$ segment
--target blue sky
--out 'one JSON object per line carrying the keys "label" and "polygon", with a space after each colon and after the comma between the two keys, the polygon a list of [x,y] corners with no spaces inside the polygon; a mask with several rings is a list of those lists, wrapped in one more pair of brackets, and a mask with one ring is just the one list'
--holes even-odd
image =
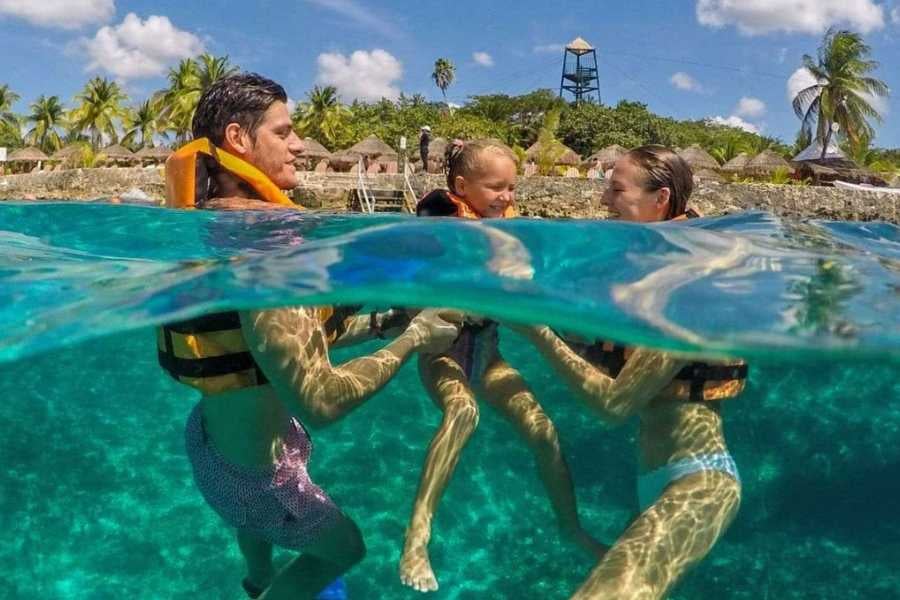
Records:
{"label": "blue sky", "polygon": [[[631,2],[500,0],[411,1],[407,0],[203,0],[0,0],[0,56],[4,56],[0,79],[23,97],[16,109],[23,113],[39,94],[57,95],[68,104],[90,76],[99,75],[120,79],[133,100],[141,100],[165,84],[164,72],[181,58],[203,50],[228,56],[241,67],[263,73],[283,83],[293,99],[300,100],[315,83],[335,83],[346,100],[417,93],[436,99],[441,96],[429,78],[435,58],[447,57],[457,65],[457,80],[448,91],[449,100],[460,104],[470,95],[498,92],[516,94],[542,87],[558,89],[564,44],[579,35],[598,48],[602,99],[609,104],[624,98],[644,102],[658,113],[679,118],[721,118],[792,142],[798,125],[788,102],[789,81],[802,83],[802,74],[796,74],[803,53],[814,54],[824,30],[835,24],[863,32],[882,68],[876,74],[900,95],[900,0],[635,0]],[[900,100],[894,97],[879,103],[885,118],[876,143],[883,147],[900,147]]]}

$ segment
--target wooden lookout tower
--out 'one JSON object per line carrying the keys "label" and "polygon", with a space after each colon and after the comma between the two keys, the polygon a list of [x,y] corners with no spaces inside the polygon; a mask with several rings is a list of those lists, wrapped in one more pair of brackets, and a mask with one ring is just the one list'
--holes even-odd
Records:
{"label": "wooden lookout tower", "polygon": [[565,49],[560,89],[560,97],[563,98],[565,91],[571,93],[576,104],[591,98],[596,91],[596,101],[600,103],[599,85],[596,50],[586,41],[582,38],[578,37],[567,45]]}

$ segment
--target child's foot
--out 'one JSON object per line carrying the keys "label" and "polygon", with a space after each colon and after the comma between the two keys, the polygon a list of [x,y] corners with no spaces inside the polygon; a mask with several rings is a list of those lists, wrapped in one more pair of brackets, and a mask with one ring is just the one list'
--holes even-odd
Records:
{"label": "child's foot", "polygon": [[402,583],[420,592],[429,592],[438,590],[438,583],[431,567],[426,543],[415,543],[407,540],[400,562],[400,578]]}
{"label": "child's foot", "polygon": [[242,582],[242,586],[248,597],[252,599],[259,598],[265,590],[266,586],[258,585],[253,582],[248,578],[244,578]]}

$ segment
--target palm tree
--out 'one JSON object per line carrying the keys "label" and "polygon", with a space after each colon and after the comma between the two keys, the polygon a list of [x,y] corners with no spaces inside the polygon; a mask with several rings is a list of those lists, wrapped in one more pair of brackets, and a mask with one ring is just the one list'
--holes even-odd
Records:
{"label": "palm tree", "polygon": [[58,128],[63,126],[65,111],[59,100],[59,96],[46,97],[42,94],[31,106],[31,114],[25,119],[29,122],[34,124],[26,135],[25,140],[27,144],[37,146],[46,153],[50,154],[61,148],[63,144]]}
{"label": "palm tree", "polygon": [[221,79],[237,73],[240,70],[234,65],[230,64],[228,56],[217,57],[207,53],[205,53],[195,59],[198,71],[200,88],[201,93],[207,89],[214,83]]}
{"label": "palm tree", "polygon": [[455,78],[455,67],[450,60],[444,58],[440,58],[435,61],[432,77],[436,85],[441,91],[443,95],[446,104],[446,90],[453,82]]}
{"label": "palm tree", "polygon": [[307,95],[307,101],[299,104],[295,110],[293,117],[300,135],[312,137],[330,146],[335,147],[345,131],[352,113],[348,108],[340,103],[337,93],[337,89],[333,86],[315,86]]}
{"label": "palm tree", "polygon": [[103,78],[97,77],[88,82],[84,89],[75,99],[81,104],[71,111],[68,117],[75,132],[87,132],[94,147],[99,147],[106,141],[114,144],[118,142],[118,126],[128,115],[127,109],[121,105],[127,100],[127,96],[116,82]]}
{"label": "palm tree", "polygon": [[17,115],[12,112],[12,107],[21,97],[11,90],[6,83],[0,87],[0,127],[7,127],[11,129],[19,129],[19,119]]}
{"label": "palm tree", "polygon": [[818,50],[817,60],[806,54],[803,58],[803,64],[816,82],[800,91],[793,100],[793,109],[802,122],[801,131],[812,133],[813,122],[817,122],[815,138],[822,144],[822,159],[826,154],[832,137],[836,130],[848,140],[854,140],[863,136],[874,137],[874,131],[868,120],[881,121],[881,116],[872,105],[873,97],[887,97],[890,88],[882,81],[868,75],[879,66],[877,62],[869,59],[871,48],[863,42],[859,34],[848,31],[830,29],[826,34],[822,44]]}
{"label": "palm tree", "polygon": [[122,143],[134,150],[154,146],[154,135],[162,133],[165,129],[165,122],[162,112],[160,98],[156,97],[147,100],[130,112],[124,123],[125,133]]}

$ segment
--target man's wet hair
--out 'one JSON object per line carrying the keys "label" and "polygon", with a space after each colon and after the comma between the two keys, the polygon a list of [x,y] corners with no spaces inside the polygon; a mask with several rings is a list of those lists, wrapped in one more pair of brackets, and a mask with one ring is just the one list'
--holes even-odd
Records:
{"label": "man's wet hair", "polygon": [[255,132],[262,120],[264,114],[275,101],[287,102],[287,94],[282,86],[271,80],[255,73],[240,73],[219,80],[211,85],[201,96],[192,122],[192,130],[194,139],[205,137],[218,146],[223,144],[226,127],[231,123],[237,123],[250,134],[251,139],[255,140]]}

